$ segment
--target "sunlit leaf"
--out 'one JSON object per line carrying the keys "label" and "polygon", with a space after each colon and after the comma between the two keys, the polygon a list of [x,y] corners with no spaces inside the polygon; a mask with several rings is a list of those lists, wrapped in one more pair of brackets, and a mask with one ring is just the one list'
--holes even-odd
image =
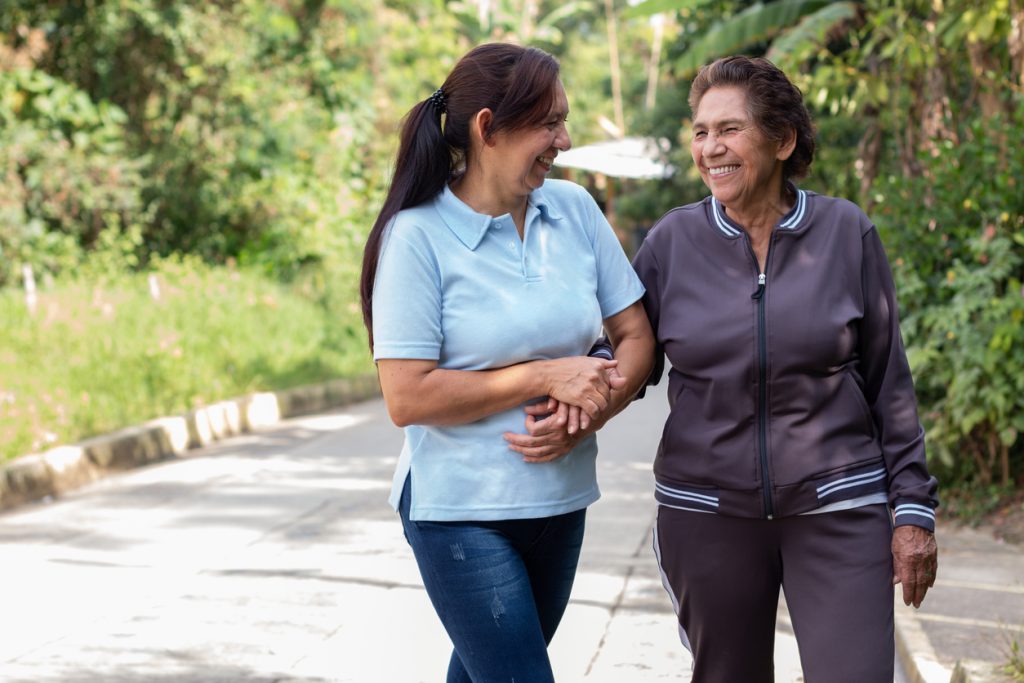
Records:
{"label": "sunlit leaf", "polygon": [[704,64],[716,58],[734,53],[753,44],[770,40],[783,30],[794,25],[802,17],[828,4],[827,0],[782,0],[768,4],[758,3],[734,16],[713,26],[697,40],[675,65],[682,74],[691,74]]}
{"label": "sunlit leaf", "polygon": [[836,30],[848,22],[852,22],[858,15],[858,5],[854,2],[838,2],[824,7],[802,18],[798,24],[780,35],[773,42],[766,56],[770,60],[785,71],[798,65],[815,49],[823,45]]}
{"label": "sunlit leaf", "polygon": [[554,26],[559,22],[575,14],[593,10],[593,3],[585,0],[579,0],[566,3],[541,18],[538,23],[538,27]]}
{"label": "sunlit leaf", "polygon": [[708,4],[712,1],[710,0],[647,0],[622,11],[621,16],[625,18],[630,18],[645,17],[664,12],[676,11],[686,9],[693,10]]}

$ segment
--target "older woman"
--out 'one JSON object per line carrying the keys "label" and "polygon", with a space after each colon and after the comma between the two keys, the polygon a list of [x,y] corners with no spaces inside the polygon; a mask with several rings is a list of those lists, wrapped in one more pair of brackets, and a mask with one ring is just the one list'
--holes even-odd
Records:
{"label": "older woman", "polygon": [[801,189],[792,182],[806,173],[814,152],[813,129],[799,90],[770,61],[731,56],[703,68],[692,85],[692,159],[712,196],[668,212],[650,232],[633,263],[647,290],[643,300],[659,345],[669,360],[669,415],[655,463],[657,514],[655,547],[665,583],[678,614],[681,637],[694,656],[693,682],[758,683],[773,680],[773,639],[780,586],[785,592],[808,683],[891,683],[894,663],[893,583],[902,583],[904,601],[918,606],[936,577],[936,545],[933,537],[936,480],[929,476],[911,376],[901,339],[893,281],[877,230],[854,204]]}
{"label": "older woman", "polygon": [[[584,189],[569,182],[545,180],[557,155],[572,145],[565,124],[569,108],[555,59],[543,51],[509,44],[486,44],[469,51],[455,66],[439,90],[413,107],[403,126],[392,184],[366,244],[361,299],[387,408],[395,423],[405,428],[406,441],[396,470],[391,498],[419,566],[428,595],[454,645],[447,676],[448,683],[509,681],[554,682],[546,648],[566,608],[581,546],[586,508],[597,499],[595,430],[636,392],[650,373],[654,343],[640,300],[643,290],[607,221]],[[603,325],[620,351],[615,362],[585,356]],[[523,405],[536,401],[551,417],[523,420]],[[537,423],[562,427],[561,433],[535,438],[529,435]]]}

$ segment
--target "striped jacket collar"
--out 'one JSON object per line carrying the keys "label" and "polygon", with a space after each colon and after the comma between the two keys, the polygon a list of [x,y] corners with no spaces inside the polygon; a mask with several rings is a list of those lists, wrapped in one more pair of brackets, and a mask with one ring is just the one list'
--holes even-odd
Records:
{"label": "striped jacket collar", "polygon": [[[788,232],[796,232],[807,224],[807,193],[789,182],[789,187],[796,193],[796,202],[790,211],[782,217],[776,227],[780,230]],[[743,229],[728,217],[723,206],[711,195],[710,201],[712,221],[715,227],[725,236],[729,238],[737,238],[743,234]]]}

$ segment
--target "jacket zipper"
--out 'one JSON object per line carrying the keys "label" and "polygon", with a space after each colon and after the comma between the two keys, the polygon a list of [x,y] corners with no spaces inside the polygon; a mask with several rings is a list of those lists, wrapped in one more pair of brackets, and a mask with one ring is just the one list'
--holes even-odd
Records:
{"label": "jacket zipper", "polygon": [[[750,297],[757,302],[758,310],[758,342],[759,364],[759,404],[758,433],[762,479],[762,489],[767,519],[773,519],[774,512],[771,495],[771,489],[767,457],[767,349],[765,325],[765,303],[764,296],[766,285],[766,272],[761,272],[754,252],[750,244],[749,239],[745,237],[749,251],[759,271],[756,291]],[[770,240],[765,261],[765,271],[767,271],[771,252],[771,242]]]}

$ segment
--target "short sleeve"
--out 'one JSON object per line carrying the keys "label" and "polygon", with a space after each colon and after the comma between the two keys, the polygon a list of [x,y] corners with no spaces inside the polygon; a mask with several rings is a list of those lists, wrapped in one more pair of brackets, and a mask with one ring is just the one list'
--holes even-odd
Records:
{"label": "short sleeve", "polygon": [[417,234],[413,231],[400,231],[401,225],[392,223],[389,228],[378,266],[372,300],[374,351],[374,359],[415,359],[436,360],[440,358],[442,339],[442,295],[439,269],[428,244],[416,240]]}
{"label": "short sleeve", "polygon": [[597,268],[597,296],[602,318],[606,319],[622,311],[640,299],[644,293],[644,288],[627,258],[619,241],[612,228],[592,198],[587,194],[588,212],[591,217],[594,231],[592,240]]}

